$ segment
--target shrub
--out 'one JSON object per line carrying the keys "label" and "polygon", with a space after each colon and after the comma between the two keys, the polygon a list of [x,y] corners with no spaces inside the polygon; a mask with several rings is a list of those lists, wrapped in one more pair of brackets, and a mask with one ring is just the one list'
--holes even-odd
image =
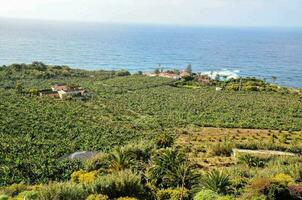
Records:
{"label": "shrub", "polygon": [[160,188],[170,188],[183,187],[190,188],[194,183],[196,179],[196,175],[192,167],[189,163],[187,159],[185,154],[181,151],[176,149],[166,148],[168,149],[164,149],[158,150],[152,158],[152,165],[149,169],[147,175],[149,180],[156,186]]}
{"label": "shrub", "polygon": [[251,200],[267,200],[267,197],[264,195],[258,195],[251,197]]}
{"label": "shrub", "polygon": [[127,155],[131,160],[131,166],[128,166],[132,169],[134,169],[138,171],[142,171],[145,169],[151,158],[151,155],[155,145],[149,142],[139,142],[141,143],[133,144],[131,143],[125,146],[121,147],[123,153]]}
{"label": "shrub", "polygon": [[19,194],[19,193],[27,190],[30,188],[26,185],[21,183],[19,184],[13,184],[4,188],[1,189],[1,192],[9,196],[15,196]]}
{"label": "shrub", "polygon": [[39,200],[67,200],[71,199],[84,200],[88,195],[83,186],[81,185],[69,183],[52,183],[47,185],[38,191],[38,196]]}
{"label": "shrub", "polygon": [[196,194],[194,198],[194,200],[233,200],[234,198],[230,196],[221,196],[218,194],[211,190],[202,190]]}
{"label": "shrub", "polygon": [[209,154],[213,156],[231,156],[232,152],[233,146],[231,143],[227,142],[223,142],[221,143],[217,143],[213,145],[210,146],[209,150]]}
{"label": "shrub", "polygon": [[258,89],[258,86],[254,86],[248,85],[243,88],[243,89],[249,91],[258,91],[259,87]]}
{"label": "shrub", "polygon": [[240,161],[238,162],[248,165],[250,167],[264,167],[269,160],[268,158],[261,158],[257,156],[253,156],[249,154],[246,154],[239,156],[238,160]]}
{"label": "shrub", "polygon": [[220,196],[220,198],[219,196],[217,200],[234,200],[236,199],[231,196]]}
{"label": "shrub", "polygon": [[3,195],[5,194],[1,195],[0,196],[0,200],[9,200],[9,196],[7,195]]}
{"label": "shrub", "polygon": [[110,155],[105,153],[100,153],[96,155],[91,159],[87,160],[85,163],[85,169],[89,171],[99,170],[101,171],[105,171],[109,168],[110,162],[109,157],[110,159]]}
{"label": "shrub", "polygon": [[301,182],[302,182],[302,164],[298,164],[297,166],[296,164],[296,170],[297,168],[296,172],[297,170],[296,181]]}
{"label": "shrub", "polygon": [[[69,179],[71,174],[75,171],[79,170],[83,168],[83,163],[79,160],[70,160],[66,159],[68,160],[63,160],[59,162],[55,160],[50,164],[53,165],[53,169],[54,168],[50,177],[49,178],[50,180],[65,181]],[[43,167],[47,168],[46,167],[46,166]]]}
{"label": "shrub", "polygon": [[148,198],[151,200],[151,199],[154,200],[152,199],[157,199],[157,195],[159,194],[157,194],[160,189],[161,188],[156,187],[155,185],[150,182],[146,182],[145,186],[146,194],[148,194]]}
{"label": "shrub", "polygon": [[116,75],[119,76],[128,76],[132,74],[127,70],[118,70],[117,72],[116,70]]}
{"label": "shrub", "polygon": [[211,190],[203,190],[199,192],[195,195],[194,200],[217,200],[219,196],[218,194]]}
{"label": "shrub", "polygon": [[288,187],[291,197],[292,195],[292,198],[297,199],[302,199],[302,185],[291,185]]}
{"label": "shrub", "polygon": [[166,148],[170,147],[174,144],[174,140],[175,140],[173,136],[165,132],[164,133],[158,134],[155,139],[155,143],[158,149],[159,148]]}
{"label": "shrub", "polygon": [[132,144],[132,143],[122,147],[116,149],[109,154],[105,153],[100,153],[95,156],[91,159],[85,162],[85,166],[86,170],[90,171],[97,170],[101,173],[106,173],[110,170],[116,170],[114,171],[124,170],[130,168],[134,168],[140,170],[142,170],[143,165],[149,161],[151,156],[152,149],[154,148],[152,143],[146,142],[139,142],[141,143]]}
{"label": "shrub", "polygon": [[124,170],[130,168],[133,163],[133,157],[131,153],[130,152],[126,152],[125,150],[121,148],[116,148],[110,155],[110,166],[111,170],[117,171]]}
{"label": "shrub", "polygon": [[108,196],[103,195],[99,194],[93,194],[89,195],[86,199],[87,200],[108,200]]}
{"label": "shrub", "polygon": [[37,96],[39,94],[39,90],[35,88],[31,88],[27,90],[27,93],[32,96]]}
{"label": "shrub", "polygon": [[252,192],[256,194],[266,194],[271,185],[271,183],[270,179],[263,177],[258,177],[251,181],[250,185],[248,186],[251,191]]}
{"label": "shrub", "polygon": [[25,200],[23,199],[30,200],[37,200],[38,198],[38,192],[36,191],[26,191],[19,193],[17,197],[16,196],[15,200]]}
{"label": "shrub", "polygon": [[121,197],[116,200],[139,200],[137,198],[129,197]]}
{"label": "shrub", "polygon": [[87,171],[81,170],[79,171],[75,171],[77,172],[72,173],[71,177],[71,181],[77,183],[90,183],[94,181],[97,177],[99,174],[99,172],[97,171],[85,172]]}
{"label": "shrub", "polygon": [[122,147],[123,151],[128,154],[132,155],[133,159],[140,161],[147,162],[150,160],[152,151],[154,147],[154,144],[146,141],[142,141],[142,142],[131,144],[133,143],[131,143],[127,145]]}
{"label": "shrub", "polygon": [[268,198],[271,200],[280,200],[291,199],[291,197],[288,187],[284,185],[276,184],[272,184],[269,189],[268,192]]}
{"label": "shrub", "polygon": [[255,194],[261,194],[265,195],[268,199],[273,200],[291,199],[289,190],[287,184],[291,177],[290,177],[286,175],[277,175],[271,179],[265,178],[263,177],[254,179],[250,184],[249,188],[252,193]]}
{"label": "shrub", "polygon": [[157,199],[158,200],[174,200],[187,199],[189,198],[189,194],[187,189],[178,188],[174,189],[169,188],[167,189],[162,189],[158,191],[156,195]]}
{"label": "shrub", "polygon": [[288,185],[289,183],[293,183],[294,181],[294,180],[291,176],[281,173],[280,173],[276,175],[271,179],[272,181],[273,182],[284,185]]}
{"label": "shrub", "polygon": [[142,184],[141,183],[141,177],[128,170],[124,170],[126,171],[122,171],[116,172],[112,174],[101,177],[93,184],[93,190],[97,193],[103,194],[107,195],[110,199],[113,198],[123,197],[124,196],[139,197],[143,196],[144,192],[144,188]]}
{"label": "shrub", "polygon": [[211,190],[219,194],[225,194],[229,191],[231,184],[230,179],[229,181],[229,176],[224,174],[221,171],[216,170],[209,172],[201,177],[201,184],[202,188],[206,189]]}

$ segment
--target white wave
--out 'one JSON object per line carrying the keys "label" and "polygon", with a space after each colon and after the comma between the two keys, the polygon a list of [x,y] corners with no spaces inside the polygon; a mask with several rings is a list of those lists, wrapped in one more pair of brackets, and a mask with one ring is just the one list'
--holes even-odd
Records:
{"label": "white wave", "polygon": [[221,69],[223,70],[215,71],[211,71],[201,72],[202,75],[206,75],[210,77],[212,79],[216,79],[220,78],[218,79],[223,80],[235,79],[239,78],[239,76],[240,70],[233,70]]}

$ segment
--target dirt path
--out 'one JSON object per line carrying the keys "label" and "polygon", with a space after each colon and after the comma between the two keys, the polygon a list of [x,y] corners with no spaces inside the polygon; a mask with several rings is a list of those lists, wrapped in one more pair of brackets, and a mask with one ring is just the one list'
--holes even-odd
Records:
{"label": "dirt path", "polygon": [[286,152],[280,151],[264,150],[255,150],[239,149],[233,149],[233,154],[236,158],[236,154],[239,153],[243,153],[256,154],[271,155],[288,156],[298,156],[297,154]]}

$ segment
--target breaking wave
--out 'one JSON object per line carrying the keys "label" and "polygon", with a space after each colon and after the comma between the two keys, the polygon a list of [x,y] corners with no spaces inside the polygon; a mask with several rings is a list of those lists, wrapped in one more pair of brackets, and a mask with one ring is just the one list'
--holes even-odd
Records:
{"label": "breaking wave", "polygon": [[206,71],[201,73],[202,75],[206,75],[210,77],[212,79],[218,79],[223,80],[236,79],[240,77],[239,75],[240,71],[238,70],[232,70],[222,69],[224,70],[214,71]]}

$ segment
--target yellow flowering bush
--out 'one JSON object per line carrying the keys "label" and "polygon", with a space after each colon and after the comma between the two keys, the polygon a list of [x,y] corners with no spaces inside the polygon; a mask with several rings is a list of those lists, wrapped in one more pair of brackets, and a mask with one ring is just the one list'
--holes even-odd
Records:
{"label": "yellow flowering bush", "polygon": [[285,185],[289,185],[287,184],[295,182],[293,178],[290,176],[286,174],[280,173],[276,175],[272,178],[271,179],[272,182],[276,183],[280,183]]}
{"label": "yellow flowering bush", "polygon": [[137,198],[129,197],[121,197],[116,200],[137,200]]}
{"label": "yellow flowering bush", "polygon": [[187,198],[189,194],[188,195],[188,191],[187,189],[183,189],[179,188],[174,189],[168,188],[170,189],[162,189],[158,191],[156,195],[157,195],[157,199],[160,200],[170,199],[171,200],[177,200],[181,198],[181,195],[183,198]]}
{"label": "yellow flowering bush", "polygon": [[87,200],[108,200],[108,196],[99,194],[93,194],[89,195],[86,199]]}
{"label": "yellow flowering bush", "polygon": [[71,181],[77,183],[90,183],[94,181],[97,177],[99,173],[100,172],[96,171],[87,172],[83,170],[81,170],[79,171],[73,172],[71,175]]}

